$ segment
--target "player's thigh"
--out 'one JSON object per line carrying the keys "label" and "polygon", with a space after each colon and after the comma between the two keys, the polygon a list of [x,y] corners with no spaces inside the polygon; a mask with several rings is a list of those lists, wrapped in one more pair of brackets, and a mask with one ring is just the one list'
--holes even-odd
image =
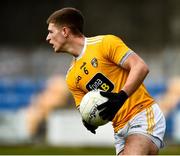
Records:
{"label": "player's thigh", "polygon": [[130,135],[126,138],[125,143],[124,150],[119,154],[128,155],[144,155],[149,154],[154,155],[158,154],[159,149],[158,148],[147,136],[140,134],[132,134]]}

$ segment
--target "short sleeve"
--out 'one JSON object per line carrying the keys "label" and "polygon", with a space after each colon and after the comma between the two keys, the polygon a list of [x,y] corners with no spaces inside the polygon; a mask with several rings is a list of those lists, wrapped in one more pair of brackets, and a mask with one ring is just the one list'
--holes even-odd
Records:
{"label": "short sleeve", "polygon": [[103,38],[103,42],[102,47],[104,57],[105,57],[116,64],[120,65],[123,60],[127,54],[131,53],[133,51],[128,47],[127,47],[125,43],[119,38],[113,35],[107,35]]}

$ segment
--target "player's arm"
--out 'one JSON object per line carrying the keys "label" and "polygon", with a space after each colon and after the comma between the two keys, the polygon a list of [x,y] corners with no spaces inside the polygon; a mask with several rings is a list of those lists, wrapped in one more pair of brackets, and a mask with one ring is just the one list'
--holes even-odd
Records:
{"label": "player's arm", "polygon": [[128,77],[123,87],[120,91],[119,93],[104,92],[100,92],[102,96],[109,98],[107,99],[109,100],[101,105],[99,105],[97,109],[101,112],[100,113],[99,115],[104,119],[112,120],[118,111],[122,106],[128,98],[130,96],[135,92],[142,83],[147,74],[148,74],[149,70],[147,66],[143,60],[136,54],[134,53],[135,52],[131,53],[123,63],[122,65],[121,63],[122,68],[123,68],[129,71]]}
{"label": "player's arm", "polygon": [[123,68],[129,71],[129,74],[125,84],[124,83],[124,88],[123,86],[122,90],[125,91],[128,96],[131,96],[139,87],[143,82],[145,78],[149,71],[149,69],[145,62],[144,62],[142,58],[141,58],[136,54],[134,53],[130,55],[125,61],[122,65]]}

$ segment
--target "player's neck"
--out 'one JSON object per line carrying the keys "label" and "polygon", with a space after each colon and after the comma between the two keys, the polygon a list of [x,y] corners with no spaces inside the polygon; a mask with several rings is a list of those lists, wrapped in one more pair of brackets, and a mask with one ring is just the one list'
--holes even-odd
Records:
{"label": "player's neck", "polygon": [[68,45],[69,45],[67,48],[68,53],[74,56],[74,57],[78,57],[81,53],[83,50],[85,42],[85,36],[79,36],[81,37],[76,37],[72,38]]}

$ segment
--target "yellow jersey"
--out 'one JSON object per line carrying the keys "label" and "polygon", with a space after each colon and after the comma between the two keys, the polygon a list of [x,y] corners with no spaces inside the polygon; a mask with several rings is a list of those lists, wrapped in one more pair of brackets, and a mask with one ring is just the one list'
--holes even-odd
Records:
{"label": "yellow jersey", "polygon": [[[125,45],[125,43],[119,38],[115,36],[111,35],[102,35],[94,37],[85,38],[85,43],[84,48],[82,52],[79,57],[75,58],[70,68],[67,73],[66,77],[66,81],[70,90],[73,96],[75,100],[76,106],[78,108],[82,98],[88,91],[95,89],[99,89],[110,92],[116,92],[116,93],[120,91],[124,85],[128,76],[128,71],[122,68],[121,65],[126,59],[133,51]],[[151,97],[143,84],[128,98],[128,99],[117,113],[112,121],[113,123],[114,131],[116,132],[126,124],[131,118],[144,109],[152,105],[154,102],[153,98]]]}

